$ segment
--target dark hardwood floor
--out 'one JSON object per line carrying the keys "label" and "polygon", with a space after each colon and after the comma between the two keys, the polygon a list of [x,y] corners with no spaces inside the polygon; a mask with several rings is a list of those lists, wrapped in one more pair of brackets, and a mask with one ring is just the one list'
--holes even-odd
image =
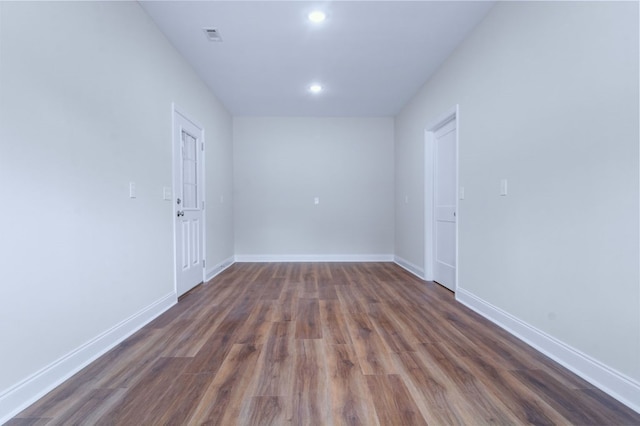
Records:
{"label": "dark hardwood floor", "polygon": [[455,301],[452,293],[436,284],[423,282],[392,263],[274,264],[236,264],[211,281],[190,293],[178,304],[11,420],[8,425],[100,424],[105,425],[180,425],[184,424],[253,425],[451,425],[520,424],[640,425],[639,415]]}

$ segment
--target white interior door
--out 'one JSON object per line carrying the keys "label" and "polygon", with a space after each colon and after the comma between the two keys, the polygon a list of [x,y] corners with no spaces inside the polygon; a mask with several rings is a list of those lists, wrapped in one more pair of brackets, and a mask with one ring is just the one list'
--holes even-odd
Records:
{"label": "white interior door", "polygon": [[174,214],[175,222],[176,289],[179,297],[203,281],[204,273],[204,230],[203,219],[204,215],[203,164],[204,143],[202,130],[177,111],[174,111],[173,157],[174,161]]}
{"label": "white interior door", "polygon": [[434,192],[433,255],[433,275],[435,281],[455,292],[456,274],[456,201],[457,193],[456,170],[457,166],[456,143],[456,120],[454,119],[434,131],[433,155],[434,163]]}

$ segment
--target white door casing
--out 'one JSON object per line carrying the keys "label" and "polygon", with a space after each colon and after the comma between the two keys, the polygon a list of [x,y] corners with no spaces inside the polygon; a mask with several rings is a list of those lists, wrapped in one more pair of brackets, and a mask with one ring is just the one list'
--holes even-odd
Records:
{"label": "white door casing", "polygon": [[174,239],[176,294],[180,296],[204,281],[204,164],[204,130],[188,118],[174,107],[173,112],[173,149]]}
{"label": "white door casing", "polygon": [[456,133],[455,120],[454,119],[434,132],[434,233],[433,237],[434,251],[434,280],[450,289],[455,291],[456,257],[456,207],[455,146]]}
{"label": "white door casing", "polygon": [[425,279],[435,281],[453,291],[457,289],[458,225],[458,160],[457,151],[458,141],[457,136],[458,112],[457,107],[452,111],[427,129],[426,137],[425,186]]}

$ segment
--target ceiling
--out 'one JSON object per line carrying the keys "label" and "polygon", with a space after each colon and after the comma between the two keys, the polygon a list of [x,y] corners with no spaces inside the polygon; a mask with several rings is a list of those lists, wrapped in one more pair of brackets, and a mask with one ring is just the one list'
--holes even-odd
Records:
{"label": "ceiling", "polygon": [[[494,3],[486,1],[241,1],[140,1],[141,5],[167,37],[234,116],[395,116],[456,47],[482,19]],[[313,9],[326,12],[326,20],[318,25],[308,20],[308,15]],[[202,28],[217,28],[222,42],[210,42]],[[308,87],[315,81],[323,86],[321,94],[312,94]]]}

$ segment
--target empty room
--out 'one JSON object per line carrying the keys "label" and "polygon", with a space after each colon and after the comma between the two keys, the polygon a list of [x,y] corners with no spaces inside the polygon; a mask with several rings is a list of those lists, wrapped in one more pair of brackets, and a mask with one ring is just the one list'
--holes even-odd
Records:
{"label": "empty room", "polygon": [[[509,424],[640,425],[640,5],[638,1],[166,1],[0,1],[0,179],[6,206],[0,228],[2,279],[0,306],[0,425],[171,425],[194,424],[247,425],[466,425]],[[32,218],[19,225],[11,221],[19,212]]]}

